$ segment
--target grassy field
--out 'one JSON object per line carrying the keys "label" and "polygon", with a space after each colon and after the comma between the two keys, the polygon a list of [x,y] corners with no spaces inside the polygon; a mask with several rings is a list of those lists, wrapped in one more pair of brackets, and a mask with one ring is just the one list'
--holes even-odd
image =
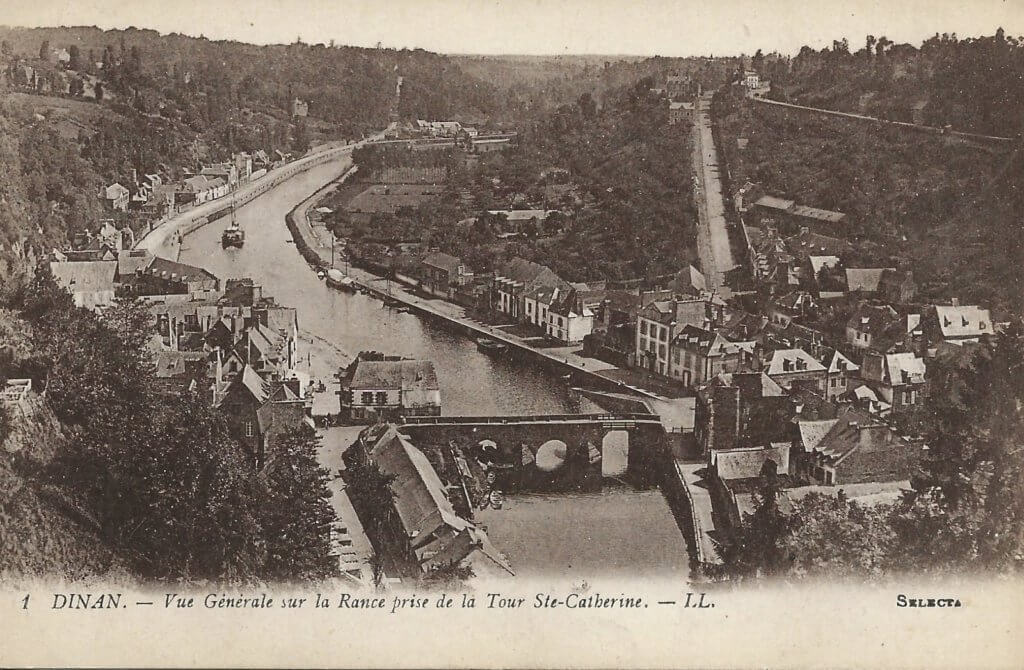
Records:
{"label": "grassy field", "polygon": [[351,199],[346,206],[347,211],[351,212],[374,213],[393,213],[403,207],[415,207],[435,199],[441,193],[442,187],[433,185],[404,185],[372,185]]}

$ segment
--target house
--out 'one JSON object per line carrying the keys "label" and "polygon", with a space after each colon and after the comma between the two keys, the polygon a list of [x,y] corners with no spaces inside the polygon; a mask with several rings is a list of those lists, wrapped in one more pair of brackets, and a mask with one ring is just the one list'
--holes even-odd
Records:
{"label": "house", "polygon": [[801,228],[799,233],[785,239],[786,248],[794,256],[802,261],[811,256],[832,256],[841,258],[850,253],[853,249],[852,245],[844,239],[815,233],[805,226]]}
{"label": "house", "polygon": [[602,291],[583,291],[571,288],[560,292],[547,311],[546,332],[548,336],[565,344],[570,344],[582,342],[584,338],[592,332],[594,324],[594,312],[600,304],[603,295]]}
{"label": "house", "polygon": [[692,123],[695,115],[695,105],[691,102],[670,102],[669,106],[668,121],[669,125],[676,125],[682,123]]}
{"label": "house", "polygon": [[293,99],[291,107],[291,117],[308,117],[308,102],[302,100],[297,97]]}
{"label": "house", "polygon": [[502,151],[511,148],[513,145],[510,137],[477,137],[471,139],[471,152],[476,154],[493,152],[494,151]]}
{"label": "house", "polygon": [[845,271],[847,290],[849,293],[858,294],[862,296],[872,296],[879,292],[883,275],[888,271],[895,272],[894,268],[847,268]]}
{"label": "house", "polygon": [[243,182],[248,181],[252,174],[253,170],[253,156],[246,152],[240,152],[232,156],[237,176],[237,180]]}
{"label": "house", "polygon": [[94,310],[112,305],[115,298],[115,283],[119,263],[115,260],[101,260],[99,261],[77,261],[51,262],[49,266],[56,283],[70,292],[76,306]]}
{"label": "house", "polygon": [[137,269],[134,278],[126,281],[135,295],[144,296],[185,294],[196,297],[209,297],[220,291],[220,279],[205,269],[173,261],[159,257],[153,257],[148,264]]}
{"label": "house", "polygon": [[906,339],[906,329],[898,313],[890,305],[882,305],[860,304],[846,323],[846,338],[848,343],[858,349],[885,352],[891,350]]}
{"label": "house", "polygon": [[517,210],[488,210],[488,214],[495,216],[500,216],[504,217],[508,225],[504,230],[506,232],[525,232],[528,226],[532,225],[537,227],[538,231],[543,230],[544,223],[550,215],[558,212],[558,210],[542,209],[521,209]]}
{"label": "house", "polygon": [[890,353],[866,352],[861,364],[861,378],[878,394],[879,399],[889,404],[894,413],[918,404],[922,401],[925,393],[926,371],[925,361],[913,352]]}
{"label": "house", "polygon": [[441,252],[430,252],[421,260],[421,279],[420,286],[425,290],[435,295],[451,300],[458,288],[470,282],[474,275],[465,265],[460,258]]}
{"label": "house", "polygon": [[561,294],[569,289],[542,285],[535,288],[524,295],[524,305],[525,321],[540,328],[546,333],[548,321],[548,312]]}
{"label": "house", "polygon": [[224,413],[229,431],[236,439],[244,445],[258,467],[263,467],[273,456],[274,446],[281,435],[306,425],[312,428],[314,424],[308,414],[309,402],[298,396],[291,385],[281,382],[267,382],[251,366],[245,365],[216,402],[216,407]]}
{"label": "house", "polygon": [[812,356],[802,349],[781,349],[773,351],[765,367],[764,371],[769,377],[783,388],[788,388],[796,381],[808,381],[820,394],[824,395],[826,390],[827,368]]}
{"label": "house", "polygon": [[669,376],[679,380],[687,387],[694,387],[702,384],[721,373],[730,373],[753,367],[755,359],[755,344],[751,342],[731,342],[716,332],[686,324],[670,343],[670,357]]}
{"label": "house", "polygon": [[131,195],[129,189],[116,182],[101,189],[99,196],[108,210],[126,212],[128,209],[129,200]]}
{"label": "house", "polygon": [[824,422],[806,429],[802,426],[794,466],[797,473],[820,485],[857,484],[867,482],[907,481],[913,473],[921,454],[921,446],[898,436],[888,424],[860,409],[851,408],[832,422]]}
{"label": "house", "polygon": [[706,279],[703,274],[692,265],[688,265],[678,272],[668,284],[668,288],[680,294],[693,295],[699,295],[708,290]]}
{"label": "house", "polygon": [[905,271],[890,269],[885,269],[879,282],[877,294],[880,299],[891,304],[901,305],[909,303],[915,297],[917,286],[913,279],[913,274],[910,270]]}
{"label": "house", "polygon": [[756,71],[748,70],[743,73],[742,84],[749,89],[759,89],[761,85],[760,75]]}
{"label": "house", "polygon": [[526,321],[524,298],[527,293],[540,286],[568,288],[568,284],[561,279],[548,267],[517,257],[495,270],[492,282],[492,307],[497,311],[507,315],[518,321]]}
{"label": "house", "polygon": [[680,99],[686,97],[692,97],[699,95],[700,85],[687,76],[675,75],[671,75],[667,77],[665,89],[668,95],[672,99]]}
{"label": "house", "polygon": [[657,300],[646,305],[639,313],[637,317],[635,348],[635,365],[664,376],[670,375],[670,343],[687,324],[706,329],[722,321],[722,309],[702,298],[682,299]]}
{"label": "house", "polygon": [[229,186],[224,179],[217,177],[211,177],[207,175],[196,175],[184,180],[182,193],[186,196],[184,199],[193,201],[197,205],[223,196],[227,194]]}
{"label": "house", "polygon": [[253,164],[256,169],[267,169],[271,166],[273,162],[268,155],[266,151],[262,149],[257,149],[252,155]]}
{"label": "house", "polygon": [[232,162],[227,162],[223,163],[218,163],[203,167],[200,174],[207,177],[220,179],[230,187],[235,187],[239,181],[239,172],[237,166]]}
{"label": "house", "polygon": [[[399,539],[407,561],[424,572],[456,565],[470,564],[475,574],[488,572],[492,569],[503,574],[514,574],[506,558],[492,545],[484,531],[458,515],[448,495],[448,489],[424,453],[393,424],[382,424],[365,429],[357,441],[344,455],[346,463],[351,469],[358,462],[373,462],[384,476],[391,477],[393,514],[384,515],[388,527],[375,530]],[[377,536],[374,540],[381,546],[390,545]],[[357,515],[364,516],[370,511],[356,508]]]}
{"label": "house", "polygon": [[763,372],[720,373],[697,392],[694,417],[694,436],[703,453],[708,454],[712,451],[761,446],[767,443],[788,441],[794,409],[786,391]]}
{"label": "house", "polygon": [[441,411],[441,393],[434,366],[431,362],[385,357],[385,361],[359,358],[341,373],[340,408],[343,419],[355,423],[371,423],[378,420],[404,416],[438,416]]}
{"label": "house", "polygon": [[827,360],[826,389],[826,398],[830,401],[835,401],[848,390],[860,367],[851,361],[838,350],[834,350]]}
{"label": "house", "polygon": [[813,295],[805,291],[795,291],[775,298],[769,302],[766,311],[771,323],[779,326],[788,327],[793,321],[815,315],[817,308],[817,303]]}
{"label": "house", "polygon": [[930,307],[922,314],[921,327],[929,349],[941,342],[952,344],[961,344],[969,342],[977,342],[984,336],[992,336],[995,331],[989,310],[973,305],[961,305],[955,299],[951,305],[935,305]]}

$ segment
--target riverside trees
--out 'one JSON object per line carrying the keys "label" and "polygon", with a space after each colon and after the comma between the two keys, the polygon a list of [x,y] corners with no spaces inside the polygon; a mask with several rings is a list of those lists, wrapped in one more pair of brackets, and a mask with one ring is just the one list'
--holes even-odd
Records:
{"label": "riverside trees", "polygon": [[329,529],[335,520],[326,485],[326,473],[315,464],[316,438],[309,433],[288,434],[264,471],[256,471],[249,457],[229,433],[223,417],[203,398],[193,395],[171,396],[158,393],[146,346],[145,314],[136,303],[126,302],[113,307],[104,318],[73,305],[69,295],[57,286],[44,265],[13,303],[33,329],[33,351],[18,351],[17,360],[0,359],[0,376],[16,373],[33,377],[34,388],[45,388],[47,400],[69,436],[40,478],[40,484],[53,488],[95,523],[105,544],[125,558],[137,575],[146,579],[231,581],[324,579],[334,574],[337,564],[331,560]]}

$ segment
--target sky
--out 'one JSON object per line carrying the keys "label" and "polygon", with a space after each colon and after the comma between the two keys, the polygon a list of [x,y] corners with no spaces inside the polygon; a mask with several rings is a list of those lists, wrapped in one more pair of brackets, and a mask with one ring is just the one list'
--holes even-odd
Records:
{"label": "sky", "polygon": [[500,54],[583,54],[687,56],[752,54],[758,49],[794,54],[804,45],[820,48],[847,36],[853,49],[861,47],[866,34],[917,44],[934,33],[955,32],[961,37],[989,35],[1002,25],[1008,35],[1024,35],[1024,0],[241,0],[0,0],[0,24],[20,26],[95,25],[104,29],[134,27],[262,44],[301,41],[367,46],[419,48],[445,53]]}

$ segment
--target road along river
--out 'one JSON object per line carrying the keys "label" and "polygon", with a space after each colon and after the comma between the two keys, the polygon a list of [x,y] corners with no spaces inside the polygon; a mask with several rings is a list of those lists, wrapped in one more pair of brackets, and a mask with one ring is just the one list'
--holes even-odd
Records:
{"label": "road along river", "polygon": [[[380,299],[333,290],[320,281],[295,248],[285,224],[286,213],[326,183],[340,176],[350,165],[347,155],[292,177],[235,211],[237,220],[247,234],[243,249],[221,249],[220,237],[225,221],[216,221],[185,236],[180,261],[208,269],[221,278],[250,277],[281,304],[296,307],[313,376],[331,382],[336,369],[364,349],[429,359],[435,364],[442,391],[444,415],[514,415],[570,412],[577,409],[564,384],[554,375],[516,362],[488,357],[477,350],[475,342],[410,314],[383,307]],[[489,510],[479,519],[487,525],[496,545],[509,556],[518,576],[595,576],[603,572],[633,576],[658,575],[686,578],[687,558],[684,541],[665,500],[658,491],[636,491],[628,487],[609,486],[602,493],[508,496],[502,510]]]}

